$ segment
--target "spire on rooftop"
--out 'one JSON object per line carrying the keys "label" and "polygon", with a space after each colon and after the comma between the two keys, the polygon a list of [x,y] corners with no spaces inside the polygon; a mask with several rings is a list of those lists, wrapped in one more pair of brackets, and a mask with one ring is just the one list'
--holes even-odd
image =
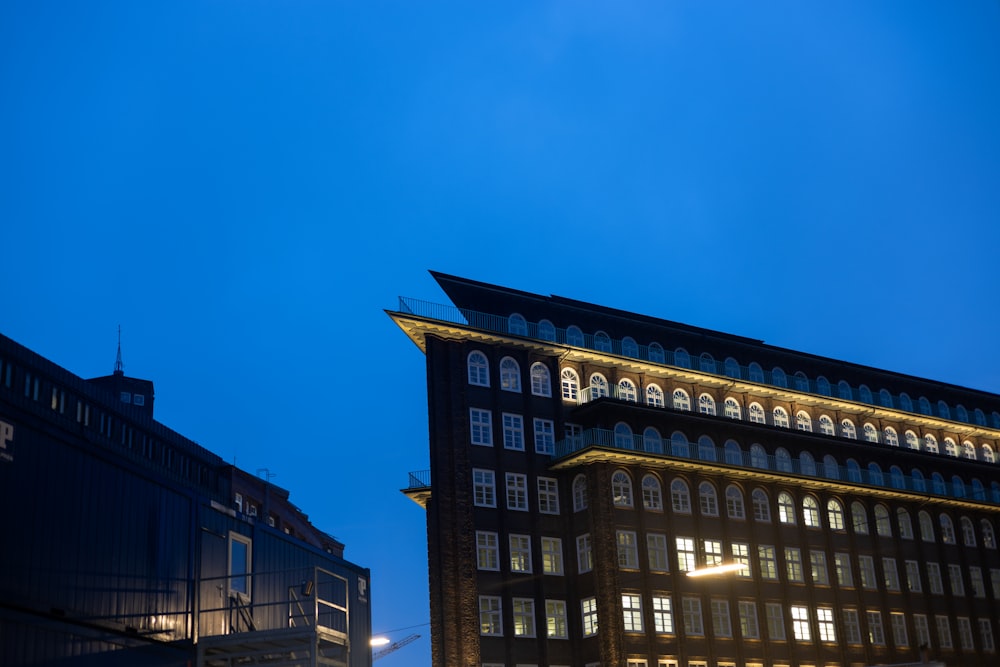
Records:
{"label": "spire on rooftop", "polygon": [[122,356],[121,349],[121,328],[119,324],[118,329],[118,341],[116,361],[115,363],[114,372],[115,375],[124,375]]}

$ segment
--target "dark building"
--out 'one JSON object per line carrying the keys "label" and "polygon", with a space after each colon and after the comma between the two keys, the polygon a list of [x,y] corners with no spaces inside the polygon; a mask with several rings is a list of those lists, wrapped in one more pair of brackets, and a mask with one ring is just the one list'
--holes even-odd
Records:
{"label": "dark building", "polygon": [[996,647],[1000,609],[1000,557],[996,534],[1000,513],[1000,396],[774,346],[756,340],[553,296],[547,297],[433,272],[454,306],[405,299],[389,315],[426,356],[431,470],[411,474],[408,494],[427,509],[433,659],[439,667],[846,667],[931,661],[968,667],[1000,665]]}
{"label": "dark building", "polygon": [[175,665],[182,666],[279,665],[371,667],[369,570],[343,559],[344,544],[313,526],[306,515],[290,502],[288,491],[237,468],[153,419],[153,382],[125,376],[119,359],[112,376],[84,380],[5,337],[0,336],[0,496],[5,511],[0,550],[0,665]]}

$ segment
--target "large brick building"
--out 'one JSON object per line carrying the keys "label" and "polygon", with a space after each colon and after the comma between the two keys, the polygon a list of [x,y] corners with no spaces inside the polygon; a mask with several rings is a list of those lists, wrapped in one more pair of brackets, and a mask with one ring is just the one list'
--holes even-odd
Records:
{"label": "large brick building", "polygon": [[438,305],[405,298],[389,315],[426,356],[431,470],[411,474],[408,494],[427,509],[433,659],[438,667],[596,666],[615,667],[847,667],[932,660],[967,667],[1000,665],[996,647],[1000,609],[1000,557],[996,534],[1000,520],[1000,397],[989,393],[772,346],[765,342],[554,296],[548,297],[437,273],[432,274],[454,305]]}

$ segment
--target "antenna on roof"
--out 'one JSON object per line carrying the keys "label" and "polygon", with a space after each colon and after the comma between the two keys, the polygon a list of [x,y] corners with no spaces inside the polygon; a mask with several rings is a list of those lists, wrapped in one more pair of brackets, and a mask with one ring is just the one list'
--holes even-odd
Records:
{"label": "antenna on roof", "polygon": [[121,328],[118,324],[118,340],[117,353],[115,365],[114,370],[114,374],[119,375],[123,375],[123,364],[121,350]]}

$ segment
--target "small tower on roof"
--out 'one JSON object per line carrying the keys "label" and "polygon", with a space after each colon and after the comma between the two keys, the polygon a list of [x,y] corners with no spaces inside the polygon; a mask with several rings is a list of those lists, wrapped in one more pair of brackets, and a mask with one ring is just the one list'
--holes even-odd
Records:
{"label": "small tower on roof", "polygon": [[121,328],[119,324],[116,359],[112,375],[95,378],[86,381],[110,392],[115,401],[126,404],[146,415],[151,419],[153,415],[153,407],[154,393],[152,381],[136,378],[127,377],[124,373],[121,345]]}

